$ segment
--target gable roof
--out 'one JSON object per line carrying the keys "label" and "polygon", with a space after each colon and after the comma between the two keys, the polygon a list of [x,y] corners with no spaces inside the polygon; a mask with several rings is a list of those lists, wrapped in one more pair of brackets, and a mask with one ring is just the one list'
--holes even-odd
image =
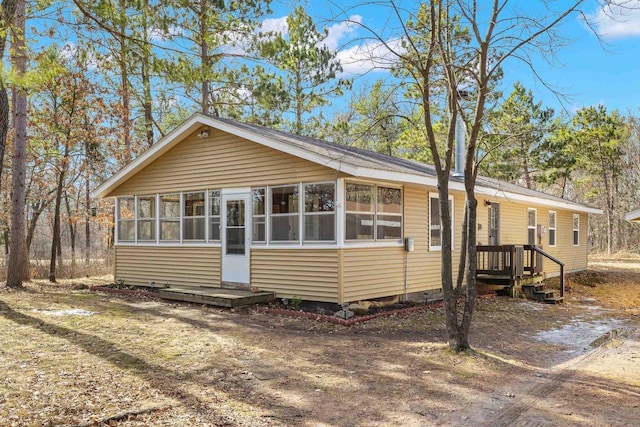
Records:
{"label": "gable roof", "polygon": [[[113,190],[182,141],[189,135],[205,125],[271,148],[333,169],[355,177],[388,180],[437,187],[437,181],[435,166],[411,160],[403,159],[368,150],[319,140],[259,126],[197,113],[193,115],[133,161],[95,189],[92,196],[99,198],[106,197]],[[602,214],[602,210],[487,177],[478,176],[476,186],[476,194],[553,207],[569,209],[581,212]],[[450,177],[450,189],[464,191],[464,177]]]}

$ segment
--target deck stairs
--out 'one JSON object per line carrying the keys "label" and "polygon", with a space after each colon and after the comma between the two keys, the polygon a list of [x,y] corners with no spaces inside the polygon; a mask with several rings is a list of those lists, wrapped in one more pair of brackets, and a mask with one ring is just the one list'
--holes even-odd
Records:
{"label": "deck stairs", "polygon": [[532,276],[527,276],[520,278],[512,278],[508,276],[482,275],[478,275],[477,280],[477,285],[479,290],[490,290],[505,294],[515,298],[522,296],[535,301],[548,304],[554,304],[563,303],[564,297],[556,295],[556,291],[547,288],[544,282],[544,278],[542,274],[537,274]]}

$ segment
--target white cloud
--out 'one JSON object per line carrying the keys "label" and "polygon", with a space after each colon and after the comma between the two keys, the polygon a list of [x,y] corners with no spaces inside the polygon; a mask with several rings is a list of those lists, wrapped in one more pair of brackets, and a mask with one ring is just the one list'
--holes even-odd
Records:
{"label": "white cloud", "polygon": [[260,28],[259,32],[272,32],[284,34],[287,34],[288,32],[287,15],[279,18],[270,18],[263,21]]}
{"label": "white cloud", "polygon": [[640,0],[617,0],[603,6],[595,13],[588,17],[589,21],[593,23],[597,31],[601,36],[609,38],[623,38],[636,37],[640,36]]}
{"label": "white cloud", "polygon": [[340,41],[343,37],[355,31],[359,28],[358,24],[362,22],[362,18],[359,14],[350,16],[348,21],[343,21],[328,27],[328,36],[324,41],[324,45],[328,47],[330,50],[334,51],[338,49]]}
{"label": "white cloud", "polygon": [[379,41],[373,41],[360,45],[355,46],[339,51],[337,57],[340,61],[343,69],[345,73],[357,75],[366,73],[374,70],[381,71],[387,71],[391,65],[397,62],[397,55],[405,52],[401,44],[401,39],[393,39],[384,43]]}

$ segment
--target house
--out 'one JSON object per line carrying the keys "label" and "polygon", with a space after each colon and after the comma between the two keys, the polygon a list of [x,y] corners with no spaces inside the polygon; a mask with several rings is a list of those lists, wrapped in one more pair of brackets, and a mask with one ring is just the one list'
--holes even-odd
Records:
{"label": "house", "polygon": [[[228,120],[195,114],[95,190],[93,196],[116,198],[115,278],[131,285],[146,286],[151,283],[208,287],[248,287],[275,292],[277,297],[295,297],[307,300],[340,303],[440,289],[441,233],[434,166]],[[588,215],[601,210],[489,178],[479,177],[477,183],[479,245],[537,245],[565,263],[565,271],[578,271],[587,267],[587,239]],[[451,177],[450,200],[453,212],[454,262],[459,258],[465,196],[462,177]],[[545,262],[544,274],[559,275],[559,266]],[[404,251],[407,237],[413,241],[413,251]],[[497,254],[490,254],[496,267],[500,262]]]}

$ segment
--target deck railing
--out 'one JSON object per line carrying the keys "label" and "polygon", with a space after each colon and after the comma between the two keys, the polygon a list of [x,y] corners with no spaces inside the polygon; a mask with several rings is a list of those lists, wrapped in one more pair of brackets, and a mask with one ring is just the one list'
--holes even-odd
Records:
{"label": "deck railing", "polygon": [[502,276],[506,276],[513,280],[528,276],[533,276],[544,273],[543,260],[546,258],[560,266],[560,276],[561,296],[564,296],[564,263],[551,255],[536,245],[478,245],[476,248],[477,254],[476,275]]}

